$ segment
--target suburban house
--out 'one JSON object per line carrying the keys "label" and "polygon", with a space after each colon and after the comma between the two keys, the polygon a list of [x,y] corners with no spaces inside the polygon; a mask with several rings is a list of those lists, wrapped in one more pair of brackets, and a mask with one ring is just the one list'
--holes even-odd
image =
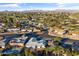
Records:
{"label": "suburban house", "polygon": [[23,48],[23,47],[16,46],[12,46],[12,48],[7,48],[3,50],[1,54],[18,54],[22,52]]}
{"label": "suburban house", "polygon": [[33,32],[40,32],[42,30],[35,28],[34,27]]}
{"label": "suburban house", "polygon": [[23,47],[25,42],[28,37],[26,37],[23,35],[20,37],[12,38],[9,43],[11,46],[19,46]]}
{"label": "suburban house", "polygon": [[1,41],[0,42],[0,48],[5,48],[5,42]]}
{"label": "suburban house", "polygon": [[6,47],[4,40],[2,36],[0,36],[0,54]]}
{"label": "suburban house", "polygon": [[20,28],[8,28],[7,31],[12,32],[16,32],[20,31]]}
{"label": "suburban house", "polygon": [[26,28],[27,33],[28,32],[32,32],[33,30],[34,29],[28,26]]}
{"label": "suburban house", "polygon": [[21,32],[26,32],[26,29],[21,29]]}
{"label": "suburban house", "polygon": [[74,40],[78,40],[79,38],[79,32],[70,32],[69,38],[70,38]]}
{"label": "suburban house", "polygon": [[48,31],[48,35],[52,35],[52,37],[55,33],[54,34],[54,30],[51,26]]}
{"label": "suburban house", "polygon": [[0,20],[0,28],[4,28],[2,27],[5,26],[5,25],[1,19]]}
{"label": "suburban house", "polygon": [[79,37],[79,32],[72,32],[72,36],[74,36]]}
{"label": "suburban house", "polygon": [[65,31],[63,30],[65,29],[55,29],[57,30],[53,31],[59,35],[63,35]]}
{"label": "suburban house", "polygon": [[27,47],[25,48],[34,48],[32,49],[39,48],[45,48],[46,44],[46,41],[40,38],[32,37],[31,38],[28,42],[27,42],[25,46]]}
{"label": "suburban house", "polygon": [[67,36],[67,34],[70,32],[66,29],[62,29],[58,28],[60,29],[56,28],[52,29],[54,28],[50,28],[48,34],[52,36],[56,36],[60,37]]}
{"label": "suburban house", "polygon": [[5,42],[2,40],[4,40],[2,36],[0,36],[0,48],[5,48]]}
{"label": "suburban house", "polygon": [[2,27],[6,24],[0,23],[0,24],[0,28],[4,28]]}
{"label": "suburban house", "polygon": [[44,25],[42,23],[38,23],[37,27],[42,27]]}
{"label": "suburban house", "polygon": [[[2,52],[2,54],[17,54],[22,52],[23,50],[24,44],[26,40],[28,37],[24,35],[13,35],[11,36],[6,38],[7,40],[10,39],[10,41],[9,41],[7,46],[6,47]],[[1,44],[2,44],[2,43],[1,42]]]}
{"label": "suburban house", "polygon": [[72,47],[72,50],[79,51],[79,41],[75,42],[74,43]]}
{"label": "suburban house", "polygon": [[47,26],[43,26],[45,27],[42,27],[41,32],[44,32],[44,34],[48,35],[49,31],[48,32],[49,28]]}
{"label": "suburban house", "polygon": [[72,50],[79,51],[79,40],[74,40],[66,38],[65,38],[61,40],[61,43],[64,43],[61,45],[65,48],[71,48]]}
{"label": "suburban house", "polygon": [[42,36],[40,33],[39,37],[42,37],[42,39],[47,41],[48,46],[54,46],[53,39],[54,38],[56,38],[54,36],[46,35],[42,34]]}

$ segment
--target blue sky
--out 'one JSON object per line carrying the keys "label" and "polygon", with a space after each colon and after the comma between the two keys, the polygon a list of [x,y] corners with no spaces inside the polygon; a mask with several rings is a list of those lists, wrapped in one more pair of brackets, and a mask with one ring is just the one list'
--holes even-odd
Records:
{"label": "blue sky", "polygon": [[79,10],[79,3],[0,3],[0,11],[6,11],[4,10],[13,11],[18,11],[31,10],[53,10],[60,9],[64,9],[69,10],[67,9],[75,10]]}

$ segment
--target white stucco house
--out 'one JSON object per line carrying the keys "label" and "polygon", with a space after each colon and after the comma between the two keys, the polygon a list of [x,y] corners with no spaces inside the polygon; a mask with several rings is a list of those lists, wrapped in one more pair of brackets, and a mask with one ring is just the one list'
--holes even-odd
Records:
{"label": "white stucco house", "polygon": [[26,48],[34,48],[32,49],[39,48],[45,48],[46,42],[45,44],[45,40],[41,39],[41,40],[36,39],[38,38],[33,37],[26,43],[25,47],[26,45]]}
{"label": "white stucco house", "polygon": [[0,48],[5,48],[5,42],[1,41],[0,42]]}

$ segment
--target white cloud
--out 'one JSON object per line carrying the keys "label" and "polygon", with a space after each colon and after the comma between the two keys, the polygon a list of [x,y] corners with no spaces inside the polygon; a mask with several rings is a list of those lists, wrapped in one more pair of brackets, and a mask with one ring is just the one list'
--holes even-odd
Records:
{"label": "white cloud", "polygon": [[12,8],[19,7],[19,5],[17,4],[2,4],[4,5],[0,5],[0,7],[7,7]]}
{"label": "white cloud", "polygon": [[79,5],[73,5],[72,7],[73,2],[70,7],[69,5],[68,7],[68,3],[59,3],[57,4],[58,6],[54,9],[58,8],[56,9],[68,9],[75,10],[75,9],[79,10]]}
{"label": "white cloud", "polygon": [[75,5],[69,4],[69,5],[66,3],[57,3],[57,5],[58,6],[54,7],[53,6],[49,8],[50,7],[44,7],[46,8],[42,7],[44,8],[38,7],[33,7],[31,4],[28,8],[26,4],[26,8],[24,8],[20,5],[17,3],[12,3],[10,4],[0,4],[0,8],[4,8],[5,10],[6,6],[8,11],[9,9],[8,8],[10,8],[12,10],[20,11],[27,10],[49,10],[62,9],[74,9],[72,10],[76,9],[79,10],[79,5],[77,4],[78,5],[73,4]]}
{"label": "white cloud", "polygon": [[58,8],[62,8],[65,7],[65,4],[62,4],[58,3]]}
{"label": "white cloud", "polygon": [[69,1],[65,0],[1,0],[0,3],[61,3],[59,4],[68,3],[78,3],[79,1],[79,0],[67,0]]}

